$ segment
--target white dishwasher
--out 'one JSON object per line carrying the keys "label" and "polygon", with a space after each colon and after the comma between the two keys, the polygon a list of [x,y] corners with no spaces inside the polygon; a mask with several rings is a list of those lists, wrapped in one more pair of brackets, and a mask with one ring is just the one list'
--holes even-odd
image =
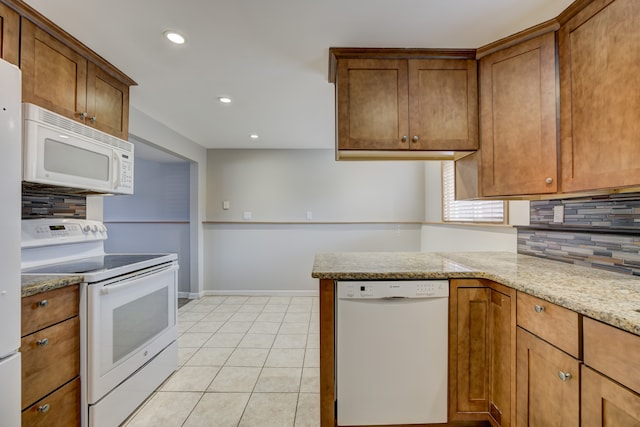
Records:
{"label": "white dishwasher", "polygon": [[423,280],[419,281],[345,281],[337,283],[336,319],[336,379],[337,421],[340,426],[399,424],[447,423],[448,300],[449,285],[447,280]]}

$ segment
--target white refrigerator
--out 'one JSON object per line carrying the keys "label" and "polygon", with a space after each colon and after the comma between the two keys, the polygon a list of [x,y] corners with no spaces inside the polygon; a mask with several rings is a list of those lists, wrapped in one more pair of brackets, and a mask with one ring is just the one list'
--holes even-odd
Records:
{"label": "white refrigerator", "polygon": [[0,201],[3,205],[0,209],[0,345],[0,425],[4,427],[21,427],[21,362],[19,350],[20,340],[21,281],[20,277],[21,201],[21,151],[21,132],[22,128],[21,113],[21,73],[18,67],[0,59],[0,176],[2,177],[0,185]]}

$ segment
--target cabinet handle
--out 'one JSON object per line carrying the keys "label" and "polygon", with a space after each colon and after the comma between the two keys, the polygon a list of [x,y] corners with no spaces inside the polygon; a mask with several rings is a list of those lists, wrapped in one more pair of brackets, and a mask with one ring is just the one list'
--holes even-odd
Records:
{"label": "cabinet handle", "polygon": [[550,184],[553,183],[553,178],[551,177],[547,177],[545,180],[546,184]]}
{"label": "cabinet handle", "polygon": [[46,300],[39,301],[37,304],[38,307],[44,307],[48,306],[49,302],[49,301],[45,299]]}
{"label": "cabinet handle", "polygon": [[559,371],[558,374],[559,378],[563,381],[566,381],[572,378],[572,376],[570,372],[566,372]]}
{"label": "cabinet handle", "polygon": [[46,404],[42,405],[37,408],[38,412],[43,413],[47,413],[50,409],[50,404]]}
{"label": "cabinet handle", "polygon": [[418,135],[414,135],[412,139],[412,140],[414,143],[419,141],[419,137]]}
{"label": "cabinet handle", "polygon": [[540,313],[545,311],[545,307],[544,306],[536,305],[535,304],[534,309],[536,313]]}
{"label": "cabinet handle", "polygon": [[37,345],[43,347],[41,346],[46,346],[49,342],[47,338],[42,338],[44,339],[38,340],[36,342]]}
{"label": "cabinet handle", "polygon": [[403,135],[401,139],[402,142],[406,142],[408,141],[408,137],[407,135]]}
{"label": "cabinet handle", "polygon": [[97,118],[95,115],[90,118],[90,122],[91,124],[95,124]]}
{"label": "cabinet handle", "polygon": [[86,112],[80,112],[82,113],[78,113],[80,119],[83,120],[84,120],[88,117],[88,113]]}

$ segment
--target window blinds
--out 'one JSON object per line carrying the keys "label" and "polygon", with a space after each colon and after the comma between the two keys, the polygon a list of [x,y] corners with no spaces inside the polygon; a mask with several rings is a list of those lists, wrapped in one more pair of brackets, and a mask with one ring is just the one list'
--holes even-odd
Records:
{"label": "window blinds", "polygon": [[454,161],[444,161],[442,164],[442,190],[443,222],[450,222],[496,223],[504,223],[504,201],[455,201],[455,184]]}

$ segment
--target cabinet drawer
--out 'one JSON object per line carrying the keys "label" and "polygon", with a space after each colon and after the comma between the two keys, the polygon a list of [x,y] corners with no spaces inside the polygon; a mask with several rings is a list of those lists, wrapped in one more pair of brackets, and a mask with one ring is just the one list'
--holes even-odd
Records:
{"label": "cabinet drawer", "polygon": [[38,330],[78,315],[79,309],[79,301],[78,297],[79,285],[74,285],[53,290],[22,298],[21,321],[21,329],[23,337]]}
{"label": "cabinet drawer", "polygon": [[640,393],[640,360],[638,356],[640,352],[640,337],[594,320],[589,318],[584,318],[584,363],[589,366],[639,393]]}
{"label": "cabinet drawer", "polygon": [[74,427],[80,425],[80,379],[76,378],[53,393],[37,402],[22,412],[22,427]]}
{"label": "cabinet drawer", "polygon": [[79,375],[80,358],[79,349],[79,318],[75,317],[22,338],[21,348],[22,356],[22,408],[26,407],[57,388]]}
{"label": "cabinet drawer", "polygon": [[580,339],[581,333],[581,318],[577,313],[549,302],[543,300],[520,292],[517,293],[517,324],[560,349],[577,358],[581,358],[581,344]]}

